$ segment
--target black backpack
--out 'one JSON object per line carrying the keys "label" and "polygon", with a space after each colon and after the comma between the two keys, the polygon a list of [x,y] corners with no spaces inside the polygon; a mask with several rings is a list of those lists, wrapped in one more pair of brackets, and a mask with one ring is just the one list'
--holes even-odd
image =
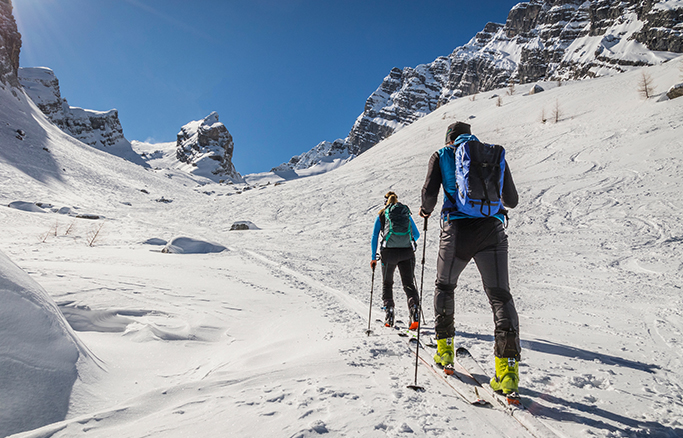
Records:
{"label": "black backpack", "polygon": [[411,215],[410,209],[406,205],[399,203],[391,204],[384,209],[383,216],[383,247],[390,248],[409,248],[413,246],[413,238],[410,219]]}

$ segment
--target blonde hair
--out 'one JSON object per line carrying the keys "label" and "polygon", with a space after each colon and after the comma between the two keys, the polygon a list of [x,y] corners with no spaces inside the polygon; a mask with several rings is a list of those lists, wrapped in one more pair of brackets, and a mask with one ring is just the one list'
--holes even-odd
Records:
{"label": "blonde hair", "polygon": [[391,191],[389,191],[385,196],[385,208],[383,208],[379,211],[379,215],[383,215],[387,205],[396,204],[398,201],[398,197],[395,192]]}

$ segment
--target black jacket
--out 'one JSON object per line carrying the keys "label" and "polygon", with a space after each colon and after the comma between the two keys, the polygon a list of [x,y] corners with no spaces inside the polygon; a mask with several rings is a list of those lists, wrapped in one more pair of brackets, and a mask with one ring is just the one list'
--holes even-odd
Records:
{"label": "black jacket", "polygon": [[[430,158],[426,179],[422,191],[422,202],[421,211],[425,214],[431,214],[435,208],[442,183],[442,175],[439,160],[439,154],[437,150]],[[513,208],[517,206],[518,202],[518,195],[507,160],[505,166],[502,194],[503,205],[507,208]]]}

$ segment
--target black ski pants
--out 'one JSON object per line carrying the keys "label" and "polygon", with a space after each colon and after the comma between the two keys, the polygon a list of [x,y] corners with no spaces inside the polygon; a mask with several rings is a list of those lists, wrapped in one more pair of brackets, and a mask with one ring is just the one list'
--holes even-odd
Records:
{"label": "black ski pants", "polygon": [[409,309],[414,305],[418,305],[419,301],[419,296],[415,284],[414,270],[416,263],[414,252],[412,248],[383,248],[380,252],[383,280],[383,303],[385,307],[395,307],[393,295],[394,272],[398,267],[404,291],[406,295]]}
{"label": "black ski pants", "polygon": [[444,222],[441,232],[437,268],[436,288],[434,298],[436,339],[449,338],[455,336],[454,319],[454,292],[460,275],[471,259],[474,259],[483,281],[483,286],[493,312],[495,341],[494,346],[495,355],[501,358],[512,357],[519,358],[521,351],[518,315],[510,292],[508,270],[508,240],[502,222],[496,218],[460,219]]}

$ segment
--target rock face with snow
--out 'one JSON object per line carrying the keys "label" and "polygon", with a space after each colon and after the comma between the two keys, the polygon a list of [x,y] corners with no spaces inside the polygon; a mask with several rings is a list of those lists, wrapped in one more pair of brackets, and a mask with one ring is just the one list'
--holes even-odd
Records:
{"label": "rock face with snow", "polygon": [[327,141],[322,142],[308,152],[298,156],[292,157],[290,161],[272,169],[271,172],[278,172],[282,171],[307,169],[319,164],[326,163],[332,163],[336,160],[341,162],[347,160],[351,155],[349,151],[347,143],[344,139],[338,139],[331,143]]}
{"label": "rock face with snow", "polygon": [[[683,52],[683,2],[678,0],[533,0],[516,5],[510,12],[505,24],[489,23],[464,46],[456,48],[450,55],[437,58],[433,63],[400,69],[393,68],[375,92],[367,99],[363,113],[357,119],[345,141],[349,155],[353,156],[364,152],[399,129],[428,114],[452,99],[507,86],[511,83],[522,84],[545,80],[575,80],[622,72],[636,67],[661,63]],[[281,166],[299,165],[290,161]]]}
{"label": "rock face with snow", "polygon": [[124,136],[122,127],[118,117],[118,111],[114,109],[102,112],[69,106],[67,100],[62,97],[59,86],[59,82],[52,69],[41,67],[35,68],[18,68],[18,78],[26,93],[47,117],[64,132],[81,141],[100,150],[116,155],[141,165],[148,166],[132,149],[131,145]]}
{"label": "rock face with snow", "polygon": [[20,34],[17,29],[17,25],[12,13],[12,4],[11,0],[0,0],[0,83],[18,87],[17,71],[19,67],[19,56],[22,43]]}
{"label": "rock face with snow", "polygon": [[674,99],[679,97],[683,97],[683,83],[680,83],[673,86],[667,91],[666,96],[670,99]]}
{"label": "rock face with snow", "polygon": [[661,51],[680,53],[683,35],[683,5],[680,1],[563,0],[536,0],[526,3],[520,3],[511,10],[505,24],[490,23],[467,44],[456,49],[452,54],[416,68],[393,69],[375,93],[368,99],[364,113],[358,118],[348,138],[352,152],[361,153],[388,136],[398,128],[411,123],[451,99],[506,86],[510,83],[524,84],[541,80],[558,80],[581,79],[625,71],[630,68],[659,63],[670,59],[675,55]]}
{"label": "rock face with snow", "polygon": [[191,166],[190,172],[199,175],[215,180],[228,178],[234,181],[241,181],[241,176],[236,170],[232,162],[234,146],[233,138],[223,123],[219,122],[219,115],[214,111],[202,120],[191,122],[182,127],[177,135],[176,150],[176,158],[181,162]]}

